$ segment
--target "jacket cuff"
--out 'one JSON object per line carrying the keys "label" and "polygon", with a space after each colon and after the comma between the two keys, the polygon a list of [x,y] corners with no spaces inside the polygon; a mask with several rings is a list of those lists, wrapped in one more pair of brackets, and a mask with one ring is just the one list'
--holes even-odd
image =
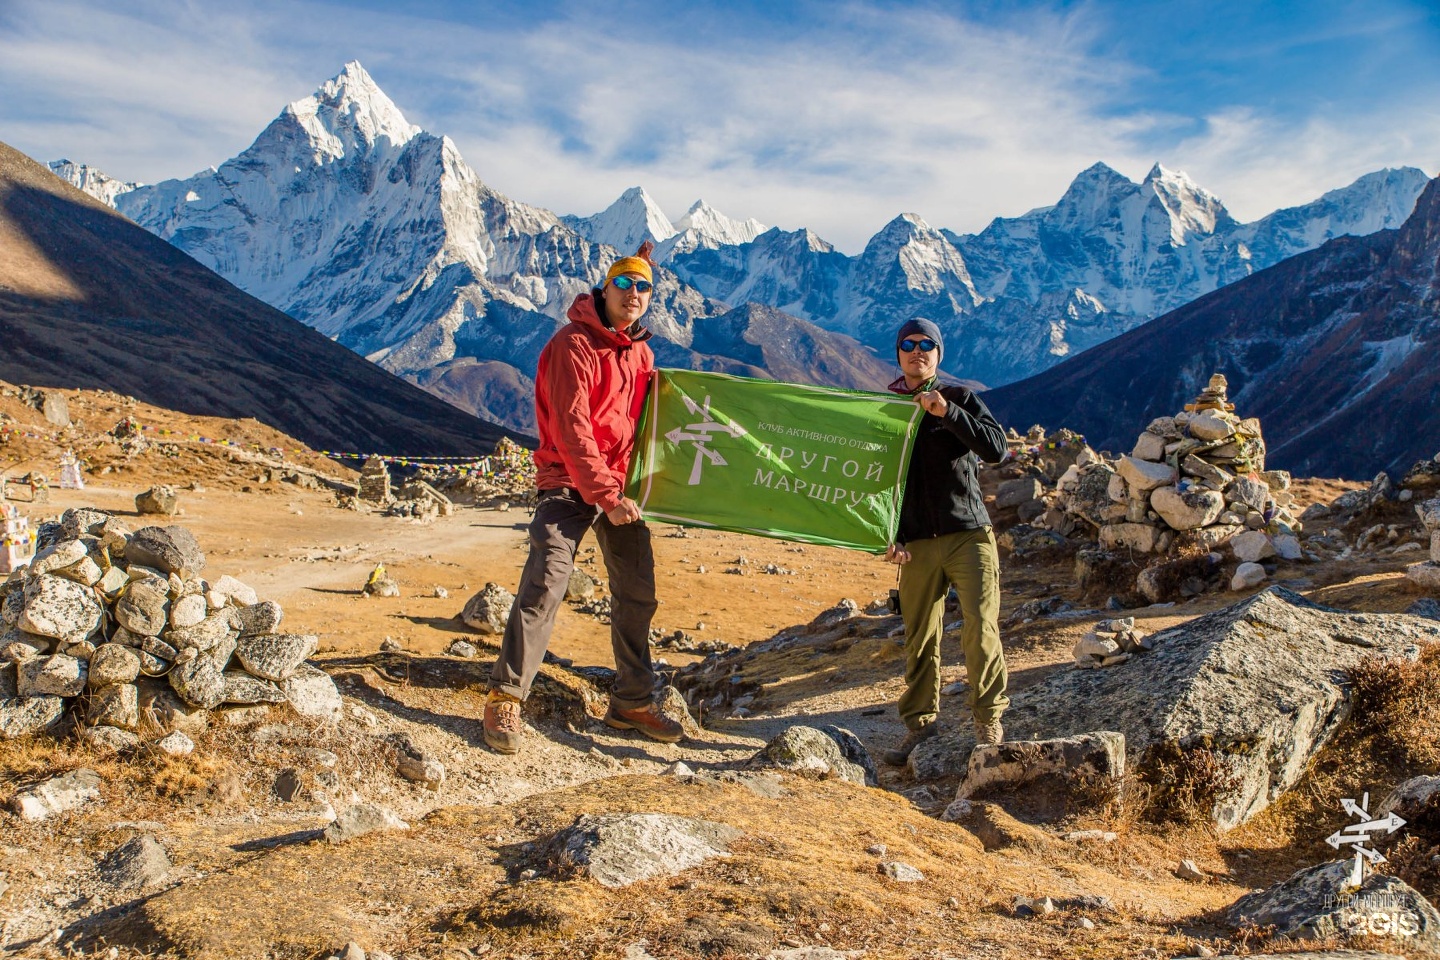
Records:
{"label": "jacket cuff", "polygon": [[610,491],[601,496],[596,502],[596,506],[606,513],[618,506],[624,498],[623,491]]}

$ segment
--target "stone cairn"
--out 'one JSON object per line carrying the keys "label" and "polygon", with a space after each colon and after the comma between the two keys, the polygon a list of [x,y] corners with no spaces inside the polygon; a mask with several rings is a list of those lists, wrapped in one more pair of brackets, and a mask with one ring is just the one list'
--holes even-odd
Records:
{"label": "stone cairn", "polygon": [[382,505],[387,505],[394,499],[391,490],[391,482],[387,463],[382,457],[372,456],[364,463],[359,482],[359,500]]}
{"label": "stone cairn", "polygon": [[1089,669],[1112,666],[1128,661],[1134,653],[1153,649],[1153,641],[1150,636],[1136,629],[1134,617],[1100,620],[1073,648],[1074,664],[1077,669]]}
{"label": "stone cairn", "polygon": [[200,578],[207,561],[192,533],[182,527],[146,527],[132,533],[115,518],[95,509],[71,509],[57,522],[39,526],[39,553],[0,586],[0,738],[16,738],[53,727],[72,705],[80,708],[79,736],[104,749],[129,750],[146,744],[169,753],[185,753],[194,747],[188,737],[202,731],[213,717],[231,723],[257,719],[273,704],[288,703],[302,715],[334,719],[342,705],[330,676],[305,661],[316,648],[317,636],[279,633],[283,610],[273,601],[260,601],[254,590],[229,575],[210,582]]}
{"label": "stone cairn", "polygon": [[499,509],[509,509],[510,504],[532,500],[536,493],[534,463],[530,452],[506,437],[499,440],[492,453],[478,464],[463,470],[448,472],[422,469],[419,477],[451,497],[476,504],[491,503]]}
{"label": "stone cairn", "polygon": [[1412,585],[1432,594],[1440,594],[1440,498],[1423,501],[1415,506],[1421,522],[1430,538],[1429,551],[1430,560],[1410,565],[1406,571],[1407,579]]}
{"label": "stone cairn", "polygon": [[[1046,525],[1065,534],[1079,519],[1096,529],[1101,549],[1159,556],[1214,550],[1227,545],[1240,565],[1232,585],[1237,590],[1265,579],[1259,560],[1276,556],[1293,561],[1303,556],[1298,536],[1302,523],[1289,512],[1294,501],[1287,472],[1264,470],[1265,447],[1259,420],[1238,418],[1226,397],[1227,384],[1223,375],[1215,374],[1196,400],[1175,416],[1157,418],[1140,435],[1131,453],[1112,463],[1086,449],[1058,481],[1059,499],[1045,515]],[[1137,587],[1153,602],[1153,580],[1142,575]]]}
{"label": "stone cairn", "polygon": [[450,499],[425,481],[416,478],[408,481],[401,487],[396,499],[388,505],[385,512],[387,516],[409,517],[423,521],[433,520],[437,517],[448,517],[453,515],[454,505]]}
{"label": "stone cairn", "polygon": [[21,515],[16,506],[0,503],[0,573],[9,573],[29,563],[35,551],[37,533],[29,527],[28,519]]}

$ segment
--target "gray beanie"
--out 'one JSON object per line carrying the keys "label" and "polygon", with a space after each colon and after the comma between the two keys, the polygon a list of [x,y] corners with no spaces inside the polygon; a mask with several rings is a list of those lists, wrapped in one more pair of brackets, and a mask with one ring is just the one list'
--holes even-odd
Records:
{"label": "gray beanie", "polygon": [[916,317],[906,321],[900,328],[896,336],[895,349],[897,360],[900,352],[900,344],[908,337],[919,334],[933,340],[937,345],[937,365],[943,358],[943,339],[937,325],[928,319]]}

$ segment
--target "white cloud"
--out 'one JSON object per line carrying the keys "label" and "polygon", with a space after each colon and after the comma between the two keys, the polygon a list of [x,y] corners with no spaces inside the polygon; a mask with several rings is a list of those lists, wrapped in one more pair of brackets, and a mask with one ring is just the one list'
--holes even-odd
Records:
{"label": "white cloud", "polygon": [[1365,116],[1313,117],[1287,122],[1246,109],[1227,110],[1206,118],[1202,132],[1175,145],[1175,154],[1186,158],[1188,174],[1224,199],[1233,216],[1246,221],[1259,218],[1279,208],[1301,204],[1385,166],[1417,165],[1434,177],[1440,164],[1440,108],[1430,104],[1381,104]]}
{"label": "white cloud", "polygon": [[731,25],[714,13],[702,29],[681,11],[643,21],[606,10],[572,8],[556,16],[442,22],[393,12],[359,11],[319,0],[259,0],[242,8],[197,0],[142,0],[118,15],[81,0],[8,0],[0,26],[0,136],[44,161],[66,155],[130,180],[183,176],[237,154],[287,102],[305,96],[350,59],[359,59],[413,122],[453,139],[482,179],[514,198],[565,213],[592,214],[632,185],[643,185],[675,219],[699,196],[729,214],[794,229],[806,225],[850,253],[901,211],[962,232],[1055,201],[1074,175],[1099,159],[1136,178],[1155,160],[1187,171],[1246,219],[1317,195],[1376,167],[1439,157],[1435,117],[1377,104],[1359,126],[1342,117],[1281,123],[1254,110],[1231,108],[1197,119],[1153,109],[1144,99],[1145,71],[1099,54],[1102,27],[1085,12],[1028,11],[1023,29],[986,26],[931,10],[832,3],[805,29],[774,29],[749,17]]}

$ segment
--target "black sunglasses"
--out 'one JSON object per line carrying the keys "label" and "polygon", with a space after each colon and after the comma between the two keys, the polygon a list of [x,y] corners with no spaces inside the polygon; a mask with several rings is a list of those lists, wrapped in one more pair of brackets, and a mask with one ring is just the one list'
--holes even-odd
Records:
{"label": "black sunglasses", "polygon": [[904,340],[899,345],[900,352],[911,353],[918,347],[921,352],[926,353],[930,352],[936,349],[938,345],[934,340],[927,338],[917,340]]}
{"label": "black sunglasses", "polygon": [[615,277],[611,280],[611,284],[618,289],[624,291],[628,290],[633,286],[638,293],[646,293],[652,291],[652,282],[641,279],[633,279],[624,275],[620,275]]}

